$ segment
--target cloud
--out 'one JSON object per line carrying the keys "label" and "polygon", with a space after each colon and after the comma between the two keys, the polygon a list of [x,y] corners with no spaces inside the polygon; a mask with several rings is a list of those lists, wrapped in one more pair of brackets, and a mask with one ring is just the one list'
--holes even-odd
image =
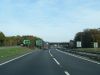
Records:
{"label": "cloud", "polygon": [[36,35],[45,39],[45,40],[52,41],[68,41],[73,38],[75,34],[79,31],[81,31],[86,28],[89,28],[100,27],[100,7],[100,1],[98,0],[0,0],[0,26],[0,30],[4,31],[7,35],[14,35],[21,34],[19,35],[29,34]]}

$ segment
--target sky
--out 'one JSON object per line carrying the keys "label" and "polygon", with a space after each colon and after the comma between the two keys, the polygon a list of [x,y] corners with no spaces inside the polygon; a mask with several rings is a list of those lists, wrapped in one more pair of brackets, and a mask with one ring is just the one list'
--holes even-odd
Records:
{"label": "sky", "polygon": [[66,42],[74,38],[74,37],[76,33],[84,30],[85,29],[96,28],[100,28],[100,0],[0,0],[0,31],[2,31],[5,35],[9,36],[20,35],[30,35],[37,36],[41,38],[46,41],[53,42]]}

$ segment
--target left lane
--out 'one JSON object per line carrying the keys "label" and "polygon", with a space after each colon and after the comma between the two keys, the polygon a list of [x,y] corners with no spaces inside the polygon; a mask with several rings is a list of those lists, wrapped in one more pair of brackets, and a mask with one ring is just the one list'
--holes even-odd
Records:
{"label": "left lane", "polygon": [[48,51],[35,51],[37,52],[33,52],[33,53],[28,55],[16,60],[2,66],[0,66],[0,75],[65,75],[63,71],[55,62],[50,55]]}

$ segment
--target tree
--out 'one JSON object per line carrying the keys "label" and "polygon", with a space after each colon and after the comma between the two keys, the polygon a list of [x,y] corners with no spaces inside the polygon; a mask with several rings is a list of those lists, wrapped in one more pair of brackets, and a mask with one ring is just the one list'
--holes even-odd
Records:
{"label": "tree", "polygon": [[5,39],[5,35],[1,32],[0,33],[0,46],[3,46],[4,44]]}
{"label": "tree", "polygon": [[29,40],[30,42],[30,47],[32,47],[32,49],[35,45],[36,40],[39,39],[41,38],[39,38],[31,35],[19,36],[20,35],[14,36],[5,36],[1,31],[0,33],[0,46],[15,46],[23,44],[24,39],[25,40]]}
{"label": "tree", "polygon": [[93,47],[93,43],[96,42],[98,42],[99,43],[99,47],[100,47],[100,30],[96,29],[86,29],[82,32],[78,32],[75,36],[74,40],[75,42],[75,46],[77,41],[81,41],[82,43],[82,47],[84,48],[88,48]]}
{"label": "tree", "polygon": [[82,32],[78,32],[75,36],[74,40],[75,48],[76,46],[77,41],[81,41],[81,43],[83,39],[82,36],[83,33]]}
{"label": "tree", "polygon": [[83,49],[84,48],[91,48],[93,44],[92,45],[93,40],[92,35],[90,31],[91,30],[85,29],[87,30],[84,30],[82,37],[83,37],[82,42]]}

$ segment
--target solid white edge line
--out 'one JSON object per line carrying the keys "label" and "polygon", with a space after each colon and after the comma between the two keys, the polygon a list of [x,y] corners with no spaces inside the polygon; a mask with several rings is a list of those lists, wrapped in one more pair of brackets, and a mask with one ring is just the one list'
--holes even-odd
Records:
{"label": "solid white edge line", "polygon": [[18,57],[15,58],[7,61],[3,63],[0,64],[0,66],[4,65],[11,62],[15,60],[23,57],[27,55],[32,53],[33,52],[28,52],[30,53],[27,53]]}
{"label": "solid white edge line", "polygon": [[58,50],[56,51],[58,51],[65,54],[78,58],[91,62],[96,64],[100,65],[100,63],[96,61],[89,59],[85,57],[80,56],[80,57],[77,55],[66,52],[65,52]]}
{"label": "solid white edge line", "polygon": [[66,71],[63,72],[67,75],[71,75]]}

